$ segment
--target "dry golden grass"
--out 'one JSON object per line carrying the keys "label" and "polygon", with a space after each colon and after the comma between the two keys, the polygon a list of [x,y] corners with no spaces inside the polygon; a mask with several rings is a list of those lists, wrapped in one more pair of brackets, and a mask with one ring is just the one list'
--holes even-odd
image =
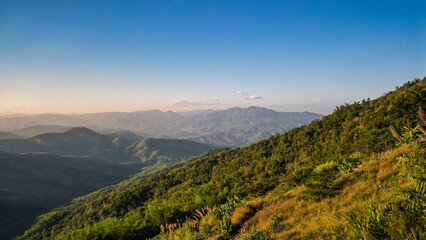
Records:
{"label": "dry golden grass", "polygon": [[232,214],[231,217],[231,224],[234,225],[240,225],[253,211],[253,209],[247,204],[236,208]]}
{"label": "dry golden grass", "polygon": [[336,180],[336,184],[339,184],[344,187],[333,197],[324,199],[319,201],[302,198],[304,186],[299,186],[288,191],[284,194],[273,192],[263,197],[263,208],[256,212],[254,216],[246,220],[240,232],[248,232],[251,228],[262,229],[268,229],[271,216],[275,214],[281,219],[282,230],[278,233],[271,234],[276,239],[312,239],[314,235],[316,239],[331,239],[336,232],[342,231],[347,214],[351,210],[360,210],[365,209],[373,202],[389,202],[394,200],[395,188],[409,184],[408,180],[401,180],[403,177],[395,177],[404,174],[396,164],[395,158],[404,154],[412,149],[412,145],[404,145],[396,149],[375,156],[364,166],[357,168],[354,175],[342,175]]}
{"label": "dry golden grass", "polygon": [[[297,186],[284,193],[278,188],[264,196],[252,199],[245,204],[236,208],[231,215],[231,220],[234,230],[244,234],[255,228],[259,230],[271,230],[273,225],[275,229],[271,232],[273,239],[336,239],[336,233],[345,231],[346,220],[349,212],[353,210],[366,211],[371,203],[389,203],[395,201],[395,193],[398,188],[410,185],[410,179],[402,177],[406,174],[398,164],[396,158],[412,150],[414,146],[408,145],[403,145],[396,149],[374,155],[351,174],[340,174],[333,184],[341,189],[332,197],[320,199],[309,198],[304,195],[305,186]],[[214,226],[214,232],[220,232],[217,220],[211,215],[207,215],[201,211],[196,212],[200,218],[199,229],[210,226]],[[220,235],[215,235],[212,239],[221,239]],[[274,220],[279,223],[270,221],[275,214]],[[182,239],[186,239],[190,236],[185,235]],[[179,229],[182,233],[185,229]],[[173,236],[178,234],[179,230]],[[177,237],[173,239],[181,239]]]}

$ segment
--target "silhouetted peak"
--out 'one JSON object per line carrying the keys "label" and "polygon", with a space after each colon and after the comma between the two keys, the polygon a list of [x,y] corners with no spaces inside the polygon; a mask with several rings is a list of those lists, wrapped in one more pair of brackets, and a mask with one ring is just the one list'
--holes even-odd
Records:
{"label": "silhouetted peak", "polygon": [[83,127],[76,127],[71,129],[64,133],[73,134],[96,134],[93,130]]}

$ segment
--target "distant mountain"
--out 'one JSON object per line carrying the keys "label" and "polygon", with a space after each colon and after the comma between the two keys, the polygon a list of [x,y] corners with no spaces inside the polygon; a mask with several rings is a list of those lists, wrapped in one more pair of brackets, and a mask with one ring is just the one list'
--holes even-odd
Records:
{"label": "distant mountain", "polygon": [[216,112],[217,111],[222,111],[220,110],[205,109],[203,110],[197,110],[187,111],[177,112],[181,115],[187,118],[188,117],[190,117],[198,115],[204,115]]}
{"label": "distant mountain", "polygon": [[212,149],[210,145],[203,144],[188,140],[155,139],[149,138],[145,138],[140,140],[135,141],[130,144],[125,148],[125,152],[127,156],[131,156],[132,159],[137,159],[143,162],[154,162],[158,163],[163,162],[169,162],[175,159],[187,158],[191,156],[195,156],[200,155]]}
{"label": "distant mountain", "polygon": [[85,128],[75,128],[63,133],[47,133],[39,135],[26,139],[0,140],[0,151],[4,151],[12,153],[47,153],[57,155],[91,156],[96,157],[115,158],[116,156],[111,148],[113,139],[112,137],[96,133],[89,129]]}
{"label": "distant mountain", "polygon": [[13,131],[15,133],[23,137],[27,138],[46,133],[62,133],[74,127],[67,126],[49,125],[34,125],[36,126],[31,126],[20,129]]}
{"label": "distant mountain", "polygon": [[241,146],[258,141],[276,133],[280,133],[311,122],[311,121],[322,117],[322,115],[308,112],[277,112],[273,110],[261,107],[251,107],[247,108],[235,108],[196,115],[174,124],[172,128],[180,129],[180,131],[193,135],[186,137],[192,140],[200,142],[223,146]]}
{"label": "distant mountain", "polygon": [[106,135],[110,136],[114,138],[121,138],[129,140],[136,140],[145,138],[141,136],[134,133],[130,131],[120,130],[114,130],[116,131],[112,131],[100,132]]}
{"label": "distant mountain", "polygon": [[34,217],[52,208],[69,202],[74,198],[91,192],[106,186],[117,183],[131,175],[139,172],[143,164],[141,163],[123,164],[117,164],[101,159],[82,157],[62,157],[45,154],[13,154],[4,152],[0,152],[0,239],[10,237],[20,229],[30,223]]}
{"label": "distant mountain", "polygon": [[15,134],[7,132],[0,132],[0,140],[7,139],[17,139],[22,138],[22,136]]}
{"label": "distant mountain", "polygon": [[[0,118],[0,130],[11,132],[28,137],[35,136],[30,133],[62,132],[70,126],[83,126],[105,133],[127,131],[140,136],[155,138],[164,138],[187,139],[218,146],[226,146],[237,147],[252,143],[276,133],[281,133],[296,127],[307,124],[314,120],[322,117],[322,115],[308,112],[299,113],[295,112],[283,113],[261,107],[251,107],[247,108],[233,108],[225,110],[202,110],[177,113],[170,111],[164,112],[156,110],[132,112],[113,112],[69,115],[57,114],[42,114]],[[131,140],[137,140],[136,136],[125,136],[117,134],[111,135]],[[56,125],[49,127],[42,127],[37,125]]]}
{"label": "distant mountain", "polygon": [[28,127],[40,125],[49,125],[72,126],[80,126],[77,121],[73,115],[53,114],[39,114],[35,115],[31,115],[17,116],[7,117],[7,116],[0,118],[0,130],[7,131],[13,130],[17,130]]}
{"label": "distant mountain", "polygon": [[75,127],[63,133],[47,133],[39,135],[26,139],[12,139],[0,140],[0,151],[15,153],[45,153],[64,156],[87,156],[108,159],[117,162],[142,162],[148,165],[153,165],[162,162],[168,162],[199,155],[213,148],[212,146],[188,140],[178,140],[156,139],[146,138],[137,140],[133,140],[122,138],[116,138],[106,135],[97,133],[87,128],[81,127]]}

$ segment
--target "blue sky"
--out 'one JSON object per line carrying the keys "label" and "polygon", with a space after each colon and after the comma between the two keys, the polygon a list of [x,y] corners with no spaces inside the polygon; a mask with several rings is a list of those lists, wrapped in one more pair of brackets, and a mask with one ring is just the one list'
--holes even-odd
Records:
{"label": "blue sky", "polygon": [[27,1],[1,0],[0,5],[0,113],[10,113],[130,111],[152,109],[173,110],[177,111],[210,108],[246,107],[252,105],[269,107],[281,111],[311,111],[328,114],[338,105],[367,98],[375,98],[410,80],[426,77],[426,1],[253,1],[79,1]]}

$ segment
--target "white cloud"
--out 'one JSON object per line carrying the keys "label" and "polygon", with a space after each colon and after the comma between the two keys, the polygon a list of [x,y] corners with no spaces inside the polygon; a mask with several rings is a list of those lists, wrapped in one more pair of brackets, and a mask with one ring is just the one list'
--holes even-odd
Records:
{"label": "white cloud", "polygon": [[243,95],[244,96],[248,95],[248,92],[240,91],[242,90],[238,90],[234,93],[238,95]]}
{"label": "white cloud", "polygon": [[185,110],[206,109],[221,109],[229,107],[226,103],[222,103],[220,99],[214,99],[203,101],[191,101],[179,99],[176,99],[169,102],[168,107],[169,109],[180,110]]}
{"label": "white cloud", "polygon": [[16,107],[19,108],[27,108],[30,106],[27,104],[16,104]]}
{"label": "white cloud", "polygon": [[248,98],[246,99],[251,100],[256,100],[263,99],[263,97],[255,95],[252,95]]}
{"label": "white cloud", "polygon": [[187,101],[179,99],[174,99],[176,100],[172,100],[169,104],[170,107],[184,107],[189,106],[196,105],[198,104],[190,101]]}

